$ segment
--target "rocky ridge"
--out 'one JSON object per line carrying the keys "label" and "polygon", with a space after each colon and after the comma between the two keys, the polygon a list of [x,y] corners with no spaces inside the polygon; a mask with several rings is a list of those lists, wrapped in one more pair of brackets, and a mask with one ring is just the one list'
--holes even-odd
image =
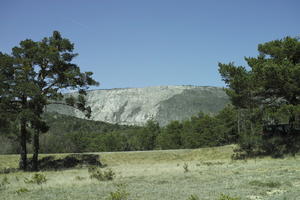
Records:
{"label": "rocky ridge", "polygon": [[[91,106],[92,112],[91,120],[130,125],[143,125],[150,119],[158,121],[160,125],[164,126],[173,120],[183,120],[188,118],[201,112],[208,113],[215,113],[222,109],[229,101],[228,97],[222,88],[206,86],[155,86],[157,87],[135,88],[114,89],[102,90],[89,90],[86,97],[87,105]],[[48,112],[56,112],[63,114],[74,116],[80,118],[84,118],[84,115],[79,111],[67,106],[61,105],[50,105],[46,108]],[[68,95],[77,95],[77,93],[69,93]]]}

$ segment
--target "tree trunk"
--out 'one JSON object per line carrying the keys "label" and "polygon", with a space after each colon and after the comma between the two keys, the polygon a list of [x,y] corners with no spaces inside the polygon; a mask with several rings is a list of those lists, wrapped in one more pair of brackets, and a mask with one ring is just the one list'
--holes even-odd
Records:
{"label": "tree trunk", "polygon": [[23,118],[21,121],[20,134],[20,157],[19,168],[25,171],[27,170],[27,152],[26,141],[27,139],[26,122]]}
{"label": "tree trunk", "polygon": [[32,169],[33,171],[37,171],[39,170],[38,167],[39,169],[38,162],[39,146],[39,130],[36,130],[34,134],[34,138],[32,139],[34,139],[33,144],[34,142],[34,151],[32,159],[32,165],[33,163]]}

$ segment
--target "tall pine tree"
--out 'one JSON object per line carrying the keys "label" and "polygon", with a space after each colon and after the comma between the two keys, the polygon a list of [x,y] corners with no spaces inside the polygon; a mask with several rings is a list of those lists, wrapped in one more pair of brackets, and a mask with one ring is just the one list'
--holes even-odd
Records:
{"label": "tall pine tree", "polygon": [[[33,170],[38,170],[39,133],[46,132],[48,128],[41,116],[47,105],[57,103],[72,106],[82,111],[89,117],[92,110],[85,105],[85,97],[88,86],[99,85],[92,77],[93,72],[81,72],[79,67],[71,61],[79,54],[73,53],[74,48],[74,44],[67,39],[62,37],[58,31],[54,31],[51,37],[46,37],[41,40],[36,42],[28,39],[20,42],[19,46],[13,48],[11,56],[1,54],[1,72],[0,78],[7,78],[9,83],[5,85],[8,89],[3,90],[0,95],[1,104],[6,113],[15,113],[15,117],[18,121],[20,130],[20,169],[27,170],[27,155],[26,142],[28,139],[28,127],[34,130],[33,142],[34,146],[33,165]],[[69,89],[79,89],[79,94],[75,100],[75,97],[63,98],[63,92]],[[7,68],[12,75],[4,73]],[[6,62],[6,69],[2,64]]]}
{"label": "tall pine tree", "polygon": [[[230,98],[234,106],[240,109],[246,109],[248,114],[250,112],[251,130],[255,121],[260,120],[262,124],[264,118],[268,124],[278,125],[278,123],[284,123],[288,124],[287,129],[283,131],[274,130],[273,133],[282,138],[279,145],[284,146],[281,151],[294,153],[300,149],[300,130],[296,128],[300,121],[299,115],[300,97],[300,43],[299,38],[286,37],[280,40],[276,40],[258,45],[259,56],[246,58],[248,68],[241,66],[236,66],[232,63],[226,64],[219,63],[219,71],[224,81],[228,87],[226,91]],[[284,115],[281,111],[281,119],[286,118],[286,121],[279,121],[273,116],[281,110],[285,110]],[[261,109],[261,113],[256,111]]]}

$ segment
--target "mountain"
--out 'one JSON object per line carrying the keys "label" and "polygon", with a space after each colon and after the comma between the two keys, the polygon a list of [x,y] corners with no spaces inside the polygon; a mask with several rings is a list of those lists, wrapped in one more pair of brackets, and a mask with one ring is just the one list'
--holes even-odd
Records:
{"label": "mountain", "polygon": [[[223,90],[222,88],[206,86],[155,86],[157,87],[133,88],[98,90],[94,90],[88,91],[86,96],[87,104],[92,108],[92,113],[91,120],[128,125],[142,125],[151,119],[156,120],[162,127],[173,120],[182,120],[187,119],[194,115],[196,115],[200,112],[209,113],[216,113],[229,103],[229,98]],[[47,112],[55,112],[80,118],[84,118],[84,115],[79,111],[68,106],[53,104],[47,107]],[[65,96],[72,95],[79,95],[76,93],[69,93]]]}

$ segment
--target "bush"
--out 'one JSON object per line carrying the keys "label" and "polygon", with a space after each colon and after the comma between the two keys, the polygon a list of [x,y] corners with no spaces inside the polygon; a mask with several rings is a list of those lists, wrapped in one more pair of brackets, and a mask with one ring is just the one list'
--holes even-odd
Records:
{"label": "bush", "polygon": [[258,156],[265,155],[265,153],[262,148],[262,145],[263,141],[261,135],[259,131],[252,133],[249,131],[244,131],[246,132],[242,132],[238,141],[238,148],[234,149],[234,153],[231,158],[234,160],[241,159],[245,159]]}
{"label": "bush", "polygon": [[270,125],[265,127],[270,129],[272,130],[266,131],[264,132],[263,137],[263,143],[262,148],[267,154],[272,156],[274,158],[280,158],[284,157],[285,154],[290,154],[294,156],[296,155],[296,153],[300,151],[300,128],[298,129],[294,129],[288,124],[283,124],[279,125]]}
{"label": "bush", "polygon": [[189,196],[187,200],[200,200],[198,196],[196,195],[193,195]]}
{"label": "bush", "polygon": [[189,167],[187,163],[184,163],[183,168],[185,173],[189,172],[189,168],[187,167]]}
{"label": "bush", "polygon": [[90,173],[90,178],[93,179],[97,179],[99,181],[108,181],[113,180],[115,176],[115,172],[111,169],[109,168],[105,170],[103,170],[100,168],[92,167],[88,169],[89,175]]}
{"label": "bush", "polygon": [[41,185],[47,182],[47,178],[46,177],[44,174],[36,173],[30,178],[31,179],[25,178],[24,182],[27,183]]}
{"label": "bush", "polygon": [[16,190],[16,193],[19,195],[23,193],[29,192],[30,191],[26,188],[18,188],[20,189]]}
{"label": "bush", "polygon": [[117,188],[116,191],[110,193],[109,198],[108,196],[107,200],[127,200],[129,196],[129,194],[126,190],[126,185],[122,184],[117,184]]}
{"label": "bush", "polygon": [[219,198],[216,200],[241,200],[241,198],[237,197],[232,197],[228,195],[222,194],[221,194]]}

